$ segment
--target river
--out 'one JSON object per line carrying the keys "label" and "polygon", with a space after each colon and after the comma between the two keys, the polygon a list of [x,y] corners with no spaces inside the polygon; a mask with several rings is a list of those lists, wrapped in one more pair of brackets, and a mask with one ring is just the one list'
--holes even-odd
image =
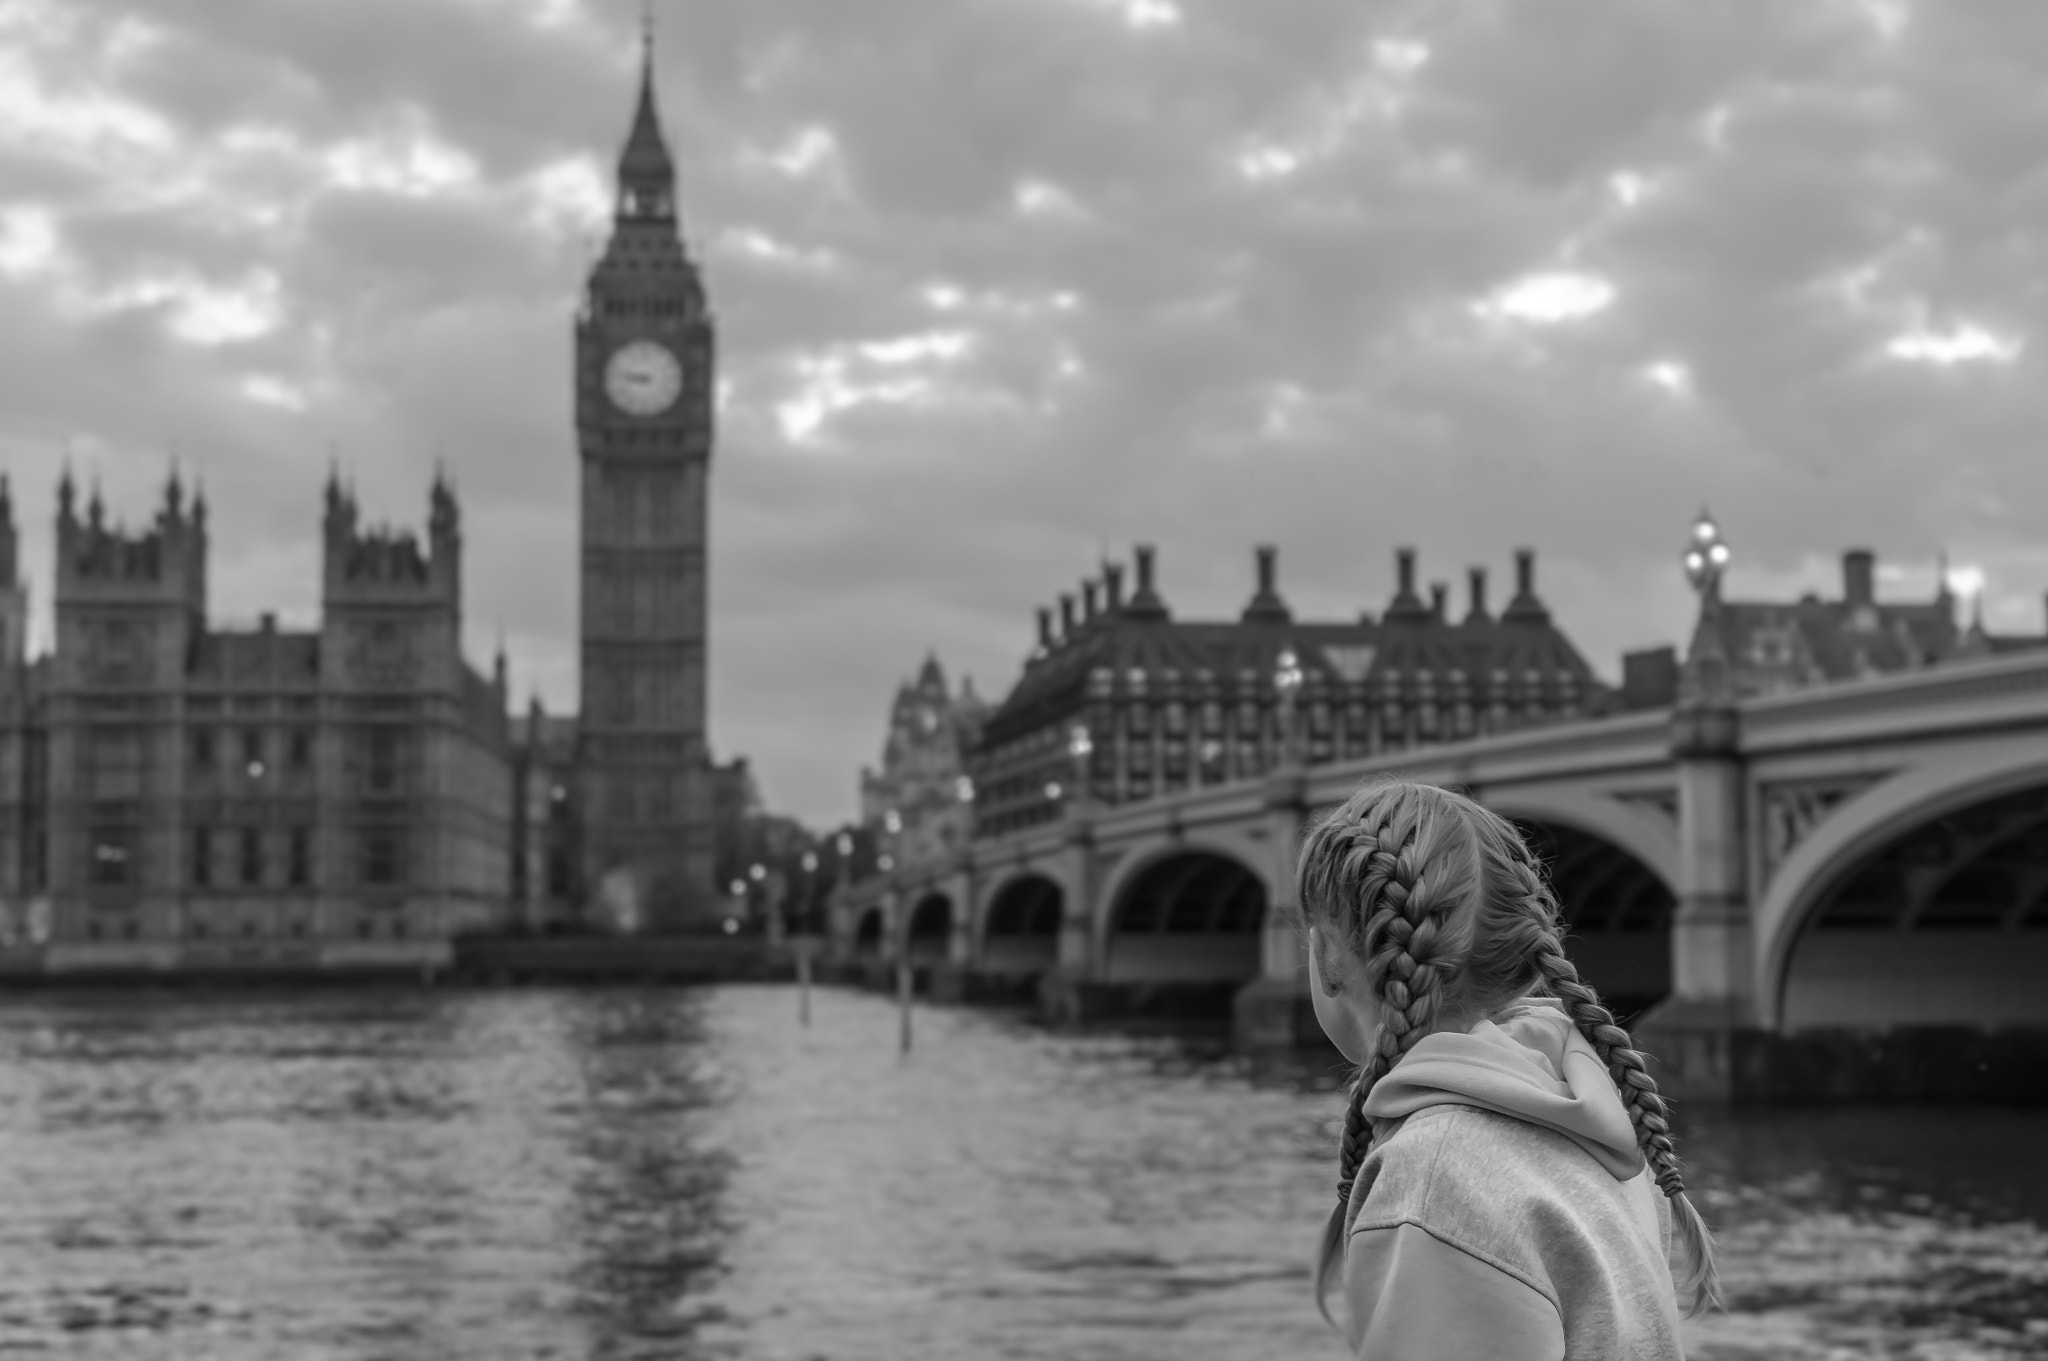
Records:
{"label": "river", "polygon": [[[1342,1074],[1322,1060],[1253,1060],[1205,1038],[1045,1031],[1004,1013],[921,1007],[907,1058],[887,999],[819,989],[806,1029],[792,987],[679,990],[379,991],[228,995],[27,994],[0,1001],[0,1355],[144,1361],[514,1361],[521,1358],[759,1358],[763,1361],[906,1361],[1338,1358],[1343,1349],[1308,1303],[1305,1266],[1328,1205]],[[1730,1312],[1688,1326],[1689,1355],[1698,1358],[2048,1358],[2048,1111],[1864,1107],[1680,1113],[1689,1180],[1722,1241]]]}

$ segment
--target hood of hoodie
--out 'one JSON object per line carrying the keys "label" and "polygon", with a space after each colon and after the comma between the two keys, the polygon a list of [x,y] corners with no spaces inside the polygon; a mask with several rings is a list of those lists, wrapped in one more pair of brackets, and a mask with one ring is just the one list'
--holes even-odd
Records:
{"label": "hood of hoodie", "polygon": [[1577,1031],[1560,1001],[1525,997],[1464,1033],[1442,1032],[1426,1035],[1373,1087],[1363,1111],[1374,1122],[1406,1117],[1431,1106],[1450,1104],[1474,1106],[1555,1130],[1581,1146],[1620,1181],[1642,1173],[1646,1162],[1636,1142],[1635,1131],[1610,1074],[1593,1046]]}

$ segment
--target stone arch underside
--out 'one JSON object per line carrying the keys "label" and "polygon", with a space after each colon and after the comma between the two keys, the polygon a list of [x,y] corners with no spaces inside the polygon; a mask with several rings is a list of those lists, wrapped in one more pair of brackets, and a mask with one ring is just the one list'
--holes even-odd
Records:
{"label": "stone arch underside", "polygon": [[1269,900],[1263,879],[1240,860],[1212,851],[1196,850],[1165,854],[1131,876],[1110,906],[1103,941],[1103,978],[1109,983],[1242,983],[1259,975],[1261,954],[1260,932]]}
{"label": "stone arch underside", "polygon": [[1672,923],[1676,902],[1671,886],[1657,871],[1623,847],[1593,832],[1561,823],[1515,818],[1526,839],[1545,865],[1566,923],[1565,952],[1623,1026],[1671,991]]}
{"label": "stone arch underside", "polygon": [[904,957],[914,964],[943,964],[946,960],[946,951],[953,937],[953,900],[942,893],[932,892],[920,896],[910,910],[910,920],[904,924],[903,939]]}
{"label": "stone arch underside", "polygon": [[1016,876],[1000,887],[990,899],[981,935],[980,969],[989,974],[1013,976],[1040,973],[1057,962],[1059,928],[1064,909],[1064,894],[1059,884],[1045,875],[1027,873]]}
{"label": "stone arch underside", "polygon": [[863,912],[858,921],[854,938],[854,950],[856,955],[862,957],[878,956],[881,952],[884,932],[883,911],[877,904]]}
{"label": "stone arch underside", "polygon": [[2048,1025],[2048,779],[1911,821],[1880,842],[1839,858],[1789,925],[1770,1008],[1782,1030],[1893,1025]]}

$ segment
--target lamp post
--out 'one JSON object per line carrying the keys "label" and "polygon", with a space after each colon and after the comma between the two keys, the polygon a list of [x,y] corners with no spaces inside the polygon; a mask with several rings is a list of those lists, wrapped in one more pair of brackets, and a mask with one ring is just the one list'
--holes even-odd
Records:
{"label": "lamp post", "polygon": [[1306,677],[1297,653],[1288,645],[1277,655],[1274,676],[1274,685],[1278,703],[1281,764],[1290,767],[1299,763],[1299,746],[1296,730],[1297,697]]}
{"label": "lamp post", "polygon": [[1073,802],[1076,808],[1088,799],[1091,784],[1089,762],[1093,749],[1092,737],[1086,723],[1076,723],[1071,727],[1068,738],[1067,749],[1074,765],[1074,789]]}
{"label": "lamp post", "polygon": [[820,861],[815,849],[806,849],[801,857],[800,865],[804,875],[802,906],[797,915],[797,934],[802,935],[816,934],[813,930],[816,900],[816,875]]}
{"label": "lamp post", "polygon": [[841,831],[834,840],[834,847],[837,853],[836,885],[832,901],[832,914],[829,924],[829,933],[835,941],[845,943],[845,923],[843,919],[850,890],[851,857],[854,847],[854,839],[848,831]]}
{"label": "lamp post", "polygon": [[1683,562],[1688,580],[1700,599],[1699,616],[1685,662],[1680,697],[1694,703],[1715,704],[1730,699],[1730,663],[1721,634],[1721,578],[1732,555],[1708,509],[1703,507],[1692,528]]}
{"label": "lamp post", "polygon": [[1709,511],[1704,507],[1692,528],[1691,535],[1683,560],[1688,579],[1693,588],[1702,598],[1703,606],[1708,601],[1718,602],[1722,574],[1730,558],[1730,551]]}

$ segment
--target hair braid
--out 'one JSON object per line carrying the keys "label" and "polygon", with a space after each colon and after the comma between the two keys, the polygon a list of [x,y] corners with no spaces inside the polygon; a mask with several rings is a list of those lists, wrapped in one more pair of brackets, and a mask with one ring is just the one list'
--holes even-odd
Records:
{"label": "hair braid", "polygon": [[1535,946],[1535,964],[1547,990],[1565,1004],[1572,1021],[1607,1066],[1630,1117],[1638,1143],[1660,1191],[1671,1200],[1686,1267],[1680,1286],[1690,1299],[1689,1313],[1696,1315],[1721,1304],[1718,1276],[1710,1234],[1685,1189],[1670,1126],[1668,1105],[1648,1071],[1644,1057],[1564,952],[1559,925],[1561,914],[1536,859],[1518,835],[1510,840],[1516,874],[1521,880],[1524,908],[1547,923]]}
{"label": "hair braid", "polygon": [[[1397,803],[1378,826],[1368,828],[1360,821],[1332,830],[1320,855],[1303,854],[1303,866],[1330,866],[1314,887],[1340,896],[1365,923],[1356,933],[1365,963],[1365,984],[1383,1003],[1371,1055],[1352,1087],[1340,1143],[1340,1174],[1337,1199],[1327,1226],[1316,1278],[1317,1304],[1329,1318],[1325,1297],[1328,1277],[1341,1254],[1345,1218],[1355,1180],[1374,1139],[1364,1108],[1373,1088],[1434,1025],[1449,962],[1441,939],[1448,900],[1433,890],[1431,875],[1426,872],[1434,827]],[[1332,853],[1339,838],[1347,843],[1341,855]]]}

